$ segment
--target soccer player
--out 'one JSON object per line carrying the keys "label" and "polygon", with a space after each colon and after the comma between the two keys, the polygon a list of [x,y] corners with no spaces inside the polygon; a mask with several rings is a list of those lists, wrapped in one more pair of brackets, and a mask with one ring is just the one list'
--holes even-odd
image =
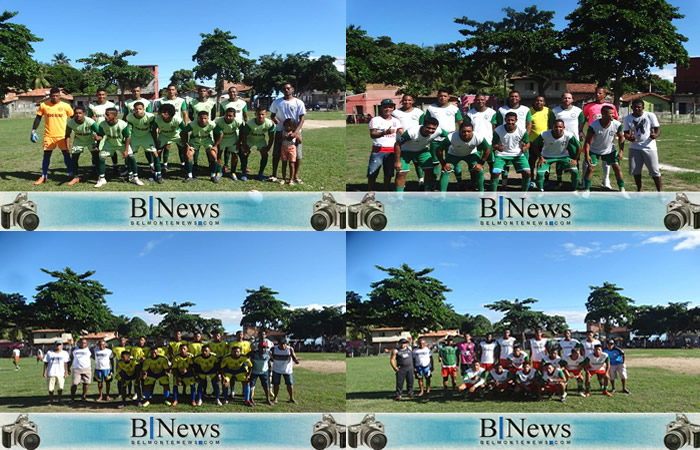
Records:
{"label": "soccer player", "polygon": [[19,363],[20,355],[20,349],[16,348],[12,350],[12,354],[11,358],[16,370],[20,369]]}
{"label": "soccer player", "polygon": [[[197,390],[194,367],[194,357],[189,351],[189,347],[187,343],[183,341],[178,345],[177,353],[172,357],[173,379],[173,401],[172,406],[176,406],[179,401],[179,386],[183,386],[183,395],[186,395],[187,387],[190,386],[191,400],[192,406],[197,406],[196,398],[197,394]],[[171,341],[171,349],[173,344]]]}
{"label": "soccer player", "polygon": [[103,186],[107,183],[105,176],[106,172],[106,158],[120,151],[125,159],[125,163],[128,168],[128,181],[141,186],[144,184],[138,179],[137,164],[130,145],[131,133],[128,125],[125,121],[118,119],[117,108],[108,108],[106,111],[106,119],[98,124],[98,135],[104,137],[101,141],[102,148],[99,151],[99,178],[95,187],[99,188]]}
{"label": "soccer player", "polygon": [[[613,118],[614,111],[612,107],[605,106],[601,109],[602,113],[602,118],[594,121],[590,124],[585,138],[584,149],[586,160],[588,164],[588,168],[585,180],[585,190],[584,197],[590,196],[590,187],[594,169],[597,165],[599,160],[604,161],[611,165],[615,174],[620,192],[625,192],[623,175],[620,166],[620,162],[623,158],[624,146],[624,140],[622,124]],[[614,140],[617,135],[618,140],[619,152],[614,150]]]}
{"label": "soccer player", "polygon": [[579,347],[573,347],[569,350],[563,351],[562,355],[563,355],[562,359],[560,363],[568,382],[568,380],[575,379],[577,383],[579,396],[585,396],[583,389],[584,378],[583,367],[585,357],[580,354]]}
{"label": "soccer player", "polygon": [[508,371],[506,371],[500,361],[497,361],[492,369],[487,373],[486,380],[486,389],[491,392],[500,393],[506,392],[510,390],[514,387],[514,376]]}
{"label": "soccer player", "polygon": [[[105,88],[98,88],[96,92],[96,101],[89,104],[87,112],[89,118],[93,119],[98,125],[106,119],[106,110],[109,108],[116,108],[117,105],[107,99],[107,93]],[[95,168],[98,168],[100,162],[99,159],[99,152],[93,152],[93,156],[92,161]],[[117,154],[112,155],[113,170],[120,175],[117,165],[118,159]],[[100,141],[99,146],[99,150],[102,150],[104,143]]]}
{"label": "soccer player", "polygon": [[644,100],[637,99],[632,102],[632,114],[625,115],[623,129],[625,139],[630,141],[629,166],[629,173],[633,175],[638,193],[642,188],[642,169],[645,165],[659,193],[662,189],[661,173],[659,167],[657,147],[656,140],[660,134],[660,128],[658,120],[655,114],[644,110]]}
{"label": "soccer player", "polygon": [[621,380],[622,386],[622,392],[626,394],[630,394],[630,392],[627,388],[627,375],[625,361],[625,353],[622,349],[615,345],[614,339],[609,339],[606,343],[606,347],[603,351],[609,356],[610,366],[609,374],[610,373],[612,393],[615,393],[615,381],[618,376]]}
{"label": "soccer player", "polygon": [[[519,91],[512,91],[508,94],[507,104],[499,108],[492,120],[492,124],[495,128],[506,123],[506,114],[513,111],[517,116],[517,126],[525,130],[529,139],[529,134],[532,128],[532,116],[528,107],[520,104],[521,98]],[[503,182],[504,190],[507,186],[507,178],[510,165],[506,164],[503,171]]]}
{"label": "soccer player", "polygon": [[268,160],[269,151],[274,146],[275,129],[275,125],[273,121],[266,117],[267,109],[260,105],[255,111],[255,117],[245,122],[240,133],[241,150],[242,154],[242,175],[245,175],[247,167],[248,156],[252,150],[252,147],[256,147],[259,152],[261,157],[257,181],[265,181],[264,173]]}
{"label": "soccer player", "polygon": [[[240,119],[243,124],[247,123],[249,119],[247,112],[247,104],[244,100],[237,97],[237,88],[234,86],[230,86],[228,90],[229,98],[226,100],[220,103],[220,116],[223,116],[227,109],[232,108],[235,110],[235,116]],[[224,153],[224,162],[223,173],[228,173],[228,161],[231,154],[236,154],[239,149],[236,147],[236,151],[227,149]],[[270,147],[274,142],[270,139],[269,143]],[[245,175],[245,170],[243,170],[243,175]]]}
{"label": "soccer player", "polygon": [[188,345],[187,341],[182,339],[182,331],[178,330],[175,333],[174,339],[169,342],[168,347],[168,352],[167,357],[172,361],[174,357],[180,354],[180,347],[183,345]]}
{"label": "soccer player", "polygon": [[[220,363],[220,367],[223,387],[223,398],[224,396],[223,404],[228,403],[228,389],[230,385],[232,391],[236,381],[241,382],[245,405],[251,407],[253,406],[250,395],[250,387],[249,383],[251,374],[252,364],[248,357],[242,355],[240,346],[232,346],[230,355],[223,358]],[[223,402],[217,401],[217,405],[221,405]]]}
{"label": "soccer player", "polygon": [[[211,352],[210,344],[207,344],[202,347],[202,354],[194,358],[195,373],[198,381],[197,400],[197,406],[202,406],[202,398],[206,392],[207,380],[211,380],[214,394],[216,398],[217,404],[220,404],[219,377],[218,371],[219,367],[219,358]],[[220,339],[220,333],[217,334]],[[222,357],[226,354],[223,352]],[[223,342],[224,346],[227,343]]]}
{"label": "soccer player", "polygon": [[439,137],[448,137],[448,133],[438,127],[439,123],[437,119],[433,117],[426,117],[421,127],[411,129],[405,131],[398,137],[394,147],[394,167],[398,172],[396,176],[396,189],[399,193],[404,191],[406,174],[410,171],[410,165],[412,161],[416,161],[425,171],[425,187],[426,191],[431,191],[435,179],[433,156],[428,146]]}
{"label": "soccer player", "polygon": [[[415,102],[415,97],[411,94],[403,94],[400,102],[401,106],[400,108],[396,109],[391,113],[392,117],[399,119],[402,129],[407,130],[414,127],[418,127],[421,125],[424,118],[424,112],[420,109],[413,106]],[[419,185],[424,183],[424,177],[422,169],[416,164],[414,164],[419,181]],[[391,152],[393,152],[393,143]]]}
{"label": "soccer player", "polygon": [[[458,107],[449,103],[451,92],[445,88],[440,88],[437,94],[437,103],[429,105],[425,113],[424,120],[431,117],[438,119],[438,126],[448,134],[454,132],[463,122],[463,118]],[[437,176],[439,172],[437,165],[436,151],[444,139],[444,136],[439,136],[434,140],[430,142],[430,153],[433,159],[434,169],[434,175]],[[461,169],[456,169],[455,173],[461,175]],[[459,182],[462,176],[457,176]]]}
{"label": "soccer player", "polygon": [[469,368],[476,359],[476,344],[472,340],[471,335],[465,332],[464,336],[464,340],[456,345],[457,350],[459,355],[460,365],[460,372],[463,376]]}
{"label": "soccer player", "polygon": [[485,385],[487,372],[480,365],[479,361],[474,361],[470,369],[465,372],[463,377],[463,381],[458,388],[459,391],[466,391],[470,394],[474,394],[479,390],[482,396]]}
{"label": "soccer player", "polygon": [[[130,127],[131,137],[130,146],[134,155],[140,150],[144,151],[151,170],[157,183],[162,185],[163,181],[161,169],[160,156],[157,151],[152,131],[153,124],[155,120],[155,115],[146,111],[144,101],[136,101],[131,104],[131,112],[127,115],[125,120]],[[131,168],[135,175],[136,180],[138,177],[138,167],[134,156]]]}
{"label": "soccer player", "polygon": [[249,341],[245,339],[244,335],[242,330],[238,330],[235,334],[235,340],[229,344],[229,348],[233,347],[237,347],[241,348],[241,355],[247,357],[251,351],[251,346]]}
{"label": "soccer player", "polygon": [[70,361],[69,353],[62,350],[62,341],[58,340],[54,342],[54,349],[46,352],[43,360],[44,362],[43,377],[47,378],[47,382],[49,397],[49,405],[53,405],[54,391],[57,385],[58,389],[58,402],[62,403],[62,395],[65,379],[70,373],[68,365]]}
{"label": "soccer player", "polygon": [[446,343],[438,352],[439,360],[442,366],[442,373],[444,390],[446,391],[448,386],[448,381],[451,376],[452,380],[452,386],[454,390],[456,387],[457,357],[457,350],[453,343],[453,336],[447,336]]}
{"label": "soccer player", "polygon": [[[273,182],[277,181],[276,176],[279,163],[281,156],[281,147],[283,131],[283,124],[285,120],[291,118],[297,123],[295,131],[300,135],[303,127],[306,110],[304,102],[293,96],[295,90],[289,82],[282,85],[282,89],[284,96],[273,101],[270,107],[271,118],[276,125],[276,133],[273,154],[273,174],[269,180]],[[302,147],[301,145],[296,148],[297,153],[295,166],[296,178],[294,181],[298,184],[303,184],[300,175],[300,171],[302,155]]]}
{"label": "soccer player", "polygon": [[277,403],[281,378],[284,377],[285,382],[290,399],[289,403],[298,403],[294,398],[293,364],[299,364],[299,360],[296,355],[293,349],[287,345],[286,337],[283,336],[272,350],[271,355],[273,362],[273,369],[272,380],[274,395],[273,403]]}
{"label": "soccer player", "polygon": [[548,351],[547,355],[542,359],[542,363],[545,364],[549,363],[555,367],[555,368],[559,368],[561,365],[562,358],[559,356],[557,348],[555,346],[551,346]]}
{"label": "soccer player", "polygon": [[561,356],[564,357],[570,354],[572,349],[575,348],[582,349],[582,345],[577,339],[573,339],[572,336],[571,330],[567,329],[564,333],[565,333],[565,337],[557,342],[557,347]]}
{"label": "soccer player", "polygon": [[81,401],[86,401],[87,394],[89,385],[92,381],[91,350],[88,348],[86,339],[80,339],[77,346],[72,350],[71,355],[72,380],[71,389],[71,401],[75,401],[75,395],[79,384],[82,384],[82,396]]}
{"label": "soccer player", "polygon": [[[548,122],[551,111],[549,107],[545,106],[546,102],[545,97],[540,95],[535,98],[533,105],[529,108],[532,120],[532,127],[528,134],[529,134],[529,141],[532,142],[540,135],[549,129]],[[529,160],[530,166],[533,167],[536,161],[536,156],[530,151]],[[532,181],[530,188],[534,188]]]}
{"label": "soccer player", "polygon": [[[484,192],[484,166],[490,157],[491,149],[490,143],[484,138],[474,133],[472,123],[463,122],[460,126],[459,132],[454,132],[450,134],[447,140],[443,141],[443,145],[436,149],[437,157],[441,165],[442,169],[440,180],[440,188],[441,192],[446,192],[449,184],[449,174],[454,173],[457,175],[456,171],[461,161],[466,161],[471,175],[472,182],[480,192]],[[443,148],[448,147],[447,155],[443,158]],[[459,182],[462,177],[458,177]]]}
{"label": "soccer player", "polygon": [[[491,144],[493,137],[493,131],[494,127],[493,122],[495,119],[496,111],[491,108],[486,106],[486,97],[483,93],[479,93],[475,96],[472,108],[464,115],[464,123],[471,123],[475,134],[484,137],[489,144]],[[494,153],[491,152],[488,159],[489,167],[492,168],[494,159]]]}
{"label": "soccer player", "polygon": [[404,381],[406,381],[407,393],[409,397],[413,397],[414,375],[413,351],[408,346],[408,341],[404,338],[400,338],[398,347],[392,350],[390,358],[390,364],[396,375],[396,392],[394,400],[401,400],[403,389]]}
{"label": "soccer player", "polygon": [[206,111],[212,121],[216,119],[216,100],[210,97],[209,96],[209,90],[203,86],[198,87],[198,98],[193,100],[189,104],[188,115],[193,119],[198,116],[199,112]]}
{"label": "soccer player", "polygon": [[98,384],[99,395],[96,401],[100,403],[103,399],[103,385],[106,384],[106,396],[104,396],[106,401],[110,401],[111,399],[109,395],[112,378],[112,366],[113,354],[112,350],[106,347],[106,343],[104,339],[102,339],[98,342],[98,346],[94,349],[93,356],[95,360],[95,378]]}
{"label": "soccer player", "polygon": [[[67,185],[77,184],[80,180],[78,172],[78,163],[80,155],[84,152],[91,152],[95,144],[95,139],[99,130],[95,121],[85,116],[85,109],[81,106],[74,107],[74,115],[67,123],[65,133],[65,139],[66,147],[70,149],[70,153],[72,161],[72,172],[74,177]],[[75,133],[75,141],[71,140],[71,133]]]}
{"label": "soccer player", "polygon": [[[284,121],[283,126],[283,130],[281,146],[282,174],[282,179],[279,183],[283,185],[286,183],[293,186],[298,178],[295,171],[296,169],[295,162],[297,158],[297,150],[302,143],[301,136],[296,130],[296,124],[294,119],[289,118]],[[288,183],[286,180],[286,173],[287,163],[289,163],[290,173],[290,177]]]}
{"label": "soccer player", "polygon": [[375,189],[375,184],[381,168],[383,170],[384,178],[384,190],[388,191],[394,174],[393,153],[397,135],[400,135],[403,131],[401,121],[393,116],[395,109],[395,103],[390,99],[383,99],[379,105],[380,115],[376,116],[370,120],[369,127],[369,132],[370,136],[373,140],[369,161],[367,174],[368,180],[368,191],[372,193]]}
{"label": "soccer player", "polygon": [[493,339],[492,333],[488,333],[486,336],[486,341],[479,342],[479,351],[481,367],[486,371],[490,371],[493,367],[497,359],[497,355],[496,351],[497,343]]}
{"label": "soccer player", "polygon": [[[600,86],[595,89],[595,101],[584,105],[583,112],[584,116],[590,127],[593,122],[602,118],[602,108],[606,106],[613,108],[613,118],[617,120],[618,114],[614,104],[604,101],[608,93],[605,88]],[[608,189],[612,189],[610,184],[609,177],[610,169],[606,161],[603,161],[603,186]],[[585,161],[583,168],[585,174],[588,170],[588,161]]]}
{"label": "soccer player", "polygon": [[199,332],[195,332],[194,336],[194,340],[188,344],[188,349],[190,354],[191,354],[195,357],[201,354],[203,344],[202,334]]}
{"label": "soccer player", "polygon": [[143,362],[149,356],[150,352],[150,348],[146,346],[146,339],[144,336],[140,336],[137,342],[137,345],[129,347],[130,354],[132,359],[136,360],[139,364],[136,386],[137,392],[143,392],[143,381],[141,377],[142,366]]}
{"label": "soccer player", "polygon": [[546,348],[547,350],[548,339],[542,335],[542,328],[536,327],[535,337],[529,340],[530,348],[530,360],[532,361],[532,365],[535,370],[540,370],[541,366],[541,362],[547,353]]}
{"label": "soccer player", "polygon": [[261,384],[265,393],[267,404],[272,405],[270,394],[269,383],[270,362],[271,358],[268,343],[261,339],[255,350],[251,352],[249,356],[252,366],[250,384],[251,387],[250,396],[251,405],[255,405],[254,399],[254,395],[257,379],[260,379]]}
{"label": "soccer player", "polygon": [[135,104],[138,102],[142,104],[145,112],[152,113],[151,104],[149,100],[141,97],[141,88],[138,86],[136,86],[131,89],[132,95],[132,99],[125,100],[124,105],[124,110],[122,119],[126,121],[129,114],[133,113],[135,108]]}
{"label": "soccer player", "polygon": [[[120,374],[117,368],[117,364],[121,359],[122,352],[129,351],[128,340],[126,336],[119,336],[119,344],[113,347],[112,348],[114,364],[114,375],[116,379],[117,383],[117,390],[120,395],[121,393],[121,386],[122,382],[120,378]],[[129,398],[132,393],[133,383],[129,381],[127,388]]]}
{"label": "soccer player", "polygon": [[515,373],[515,384],[514,392],[518,394],[522,393],[524,397],[532,393],[536,394],[538,401],[541,397],[540,386],[540,375],[537,370],[533,369],[529,360],[525,360],[523,364],[523,368]]}
{"label": "soccer player", "polygon": [[496,341],[497,343],[497,350],[496,354],[498,357],[501,364],[504,368],[508,368],[508,357],[513,351],[513,347],[517,341],[514,337],[511,336],[511,330],[506,328],[503,332],[503,336],[498,338]]}
{"label": "soccer player", "polygon": [[508,369],[511,373],[515,373],[518,371],[523,370],[525,361],[529,363],[530,360],[528,355],[521,348],[517,343],[513,345],[513,351],[508,355],[507,360],[507,365]]}
{"label": "soccer player", "polygon": [[178,96],[177,87],[173,84],[169,84],[167,87],[167,94],[166,98],[162,99],[160,106],[167,104],[172,104],[175,110],[174,116],[178,117],[183,121],[185,125],[189,123],[191,119],[188,114],[187,104],[185,99]]}
{"label": "soccer player", "polygon": [[180,132],[184,130],[185,125],[180,117],[176,116],[176,112],[175,107],[171,104],[164,104],[160,106],[159,115],[155,117],[152,128],[152,136],[160,155],[161,151],[163,156],[162,172],[166,173],[168,169],[168,164],[169,152],[175,145],[181,154],[184,147],[181,139]]}
{"label": "soccer player", "polygon": [[542,393],[549,393],[550,399],[553,394],[561,395],[560,400],[562,403],[566,401],[566,378],[562,370],[558,367],[549,362],[545,362],[541,377],[542,379]]}
{"label": "soccer player", "polygon": [[527,191],[529,187],[529,183],[531,175],[527,154],[530,145],[527,130],[522,128],[517,124],[518,118],[518,114],[513,111],[506,113],[505,123],[496,127],[494,131],[492,145],[495,155],[491,178],[491,189],[495,192],[498,187],[498,180],[501,175],[507,177],[507,166],[512,164],[515,167],[516,171],[521,173],[521,191]]}
{"label": "soccer player", "polygon": [[599,383],[603,391],[603,395],[608,396],[612,395],[607,388],[610,378],[609,374],[610,360],[608,354],[603,352],[601,345],[596,345],[594,349],[593,354],[587,355],[583,363],[586,370],[585,373],[585,388],[586,386],[585,396],[589,398],[591,387],[591,379],[593,375],[596,375]]}
{"label": "soccer player", "polygon": [[583,348],[582,356],[586,357],[592,354],[594,350],[595,346],[602,346],[600,341],[594,337],[594,331],[588,331],[586,339],[581,344]]}
{"label": "soccer player", "polygon": [[227,342],[223,341],[221,333],[217,331],[214,334],[213,340],[208,343],[212,353],[219,358],[223,358],[225,356],[229,353],[229,346]]}
{"label": "soccer player", "polygon": [[[211,157],[215,155],[217,166],[216,165],[217,174],[221,172],[222,154],[230,153],[232,156],[232,161],[231,180],[238,181],[235,172],[238,156],[238,149],[239,135],[242,129],[244,123],[241,119],[236,117],[236,112],[234,108],[230,107],[224,111],[223,116],[215,120],[216,128],[214,129],[215,143],[210,152]],[[241,176],[241,181],[246,181],[247,177],[243,169]]]}
{"label": "soccer player", "polygon": [[70,178],[74,179],[74,172],[69,150],[65,141],[66,126],[69,118],[74,114],[72,108],[66,103],[60,101],[60,90],[57,88],[51,88],[49,96],[49,100],[42,102],[39,107],[32,126],[31,135],[32,142],[36,142],[37,138],[36,131],[41,121],[42,117],[45,117],[45,129],[42,147],[43,148],[42,175],[34,184],[39,185],[47,181],[48,177],[48,171],[52,152],[57,146],[62,152],[65,164]]}
{"label": "soccer player", "polygon": [[188,182],[193,180],[193,167],[194,161],[197,161],[200,151],[204,151],[207,155],[210,163],[210,180],[214,183],[218,183],[220,178],[217,176],[216,159],[211,150],[214,145],[212,134],[216,126],[214,122],[209,121],[209,113],[206,111],[199,111],[197,119],[188,123],[180,133],[183,145],[187,148],[186,157],[186,176],[182,182]]}
{"label": "soccer player", "polygon": [[151,347],[150,356],[142,363],[142,377],[144,388],[144,398],[143,407],[148,407],[155,388],[156,381],[160,384],[163,390],[164,402],[166,406],[171,406],[170,397],[170,371],[171,365],[167,358],[159,354],[157,346]]}
{"label": "soccer player", "polygon": [[573,98],[572,94],[568,92],[564,92],[561,97],[560,104],[554,107],[550,110],[548,122],[548,128],[552,127],[555,120],[563,120],[565,125],[565,130],[573,134],[580,141],[584,139],[583,128],[586,121],[582,110],[573,104]]}
{"label": "soccer player", "polygon": [[414,369],[419,385],[419,391],[418,396],[420,397],[425,394],[430,394],[431,379],[434,368],[433,354],[431,349],[427,345],[424,339],[419,339],[417,347],[413,349]]}
{"label": "soccer player", "polygon": [[122,398],[120,405],[116,406],[120,409],[124,408],[126,404],[126,399],[131,396],[127,392],[127,385],[131,386],[133,382],[136,387],[136,392],[135,397],[139,399],[137,406],[142,407],[141,398],[141,389],[139,380],[140,368],[140,363],[135,359],[131,359],[131,353],[127,350],[123,350],[120,355],[120,358],[116,366],[116,370],[119,382],[119,391]]}
{"label": "soccer player", "polygon": [[551,165],[555,164],[557,175],[565,171],[571,173],[572,190],[576,190],[578,186],[578,180],[579,176],[578,167],[578,163],[581,151],[581,146],[575,136],[565,129],[565,123],[557,118],[554,122],[551,130],[547,130],[540,134],[532,143],[532,154],[536,157],[537,179],[537,189],[544,192],[544,187],[545,175],[549,173]]}

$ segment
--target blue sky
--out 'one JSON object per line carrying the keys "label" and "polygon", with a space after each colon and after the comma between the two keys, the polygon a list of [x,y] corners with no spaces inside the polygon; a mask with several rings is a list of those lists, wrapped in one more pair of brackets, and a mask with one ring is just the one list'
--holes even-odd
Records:
{"label": "blue sky", "polygon": [[[406,0],[401,2],[401,11],[412,11],[403,18],[400,13],[395,18],[382,14],[367,14],[367,11],[377,11],[379,7],[372,0],[348,0],[346,20],[347,24],[359,25],[373,37],[385,35],[391,37],[394,42],[405,42],[428,46],[440,43],[453,42],[462,38],[458,30],[464,26],[453,23],[454,18],[466,16],[470,19],[478,21],[499,21],[504,17],[503,8],[510,7],[520,12],[526,7],[536,4],[539,10],[555,11],[554,21],[556,29],[563,29],[567,22],[565,17],[578,6],[578,2],[571,0],[512,0],[508,1],[500,0],[477,2],[465,2],[459,3],[452,0],[433,0],[428,3],[418,0]],[[684,0],[670,0],[669,3],[680,8],[680,13],[684,14],[686,18],[672,22],[682,34],[690,39],[684,44],[690,56],[700,56],[700,37],[697,33],[697,24],[700,19],[700,2]],[[672,81],[676,66],[671,65],[651,71]]]}
{"label": "blue sky", "polygon": [[[114,50],[131,49],[139,53],[128,60],[133,64],[159,64],[159,84],[165,88],[173,71],[180,69],[191,69],[194,64],[191,59],[201,41],[200,33],[212,33],[215,28],[231,31],[237,37],[233,44],[249,51],[252,58],[275,52],[284,54],[312,50],[312,56],[330,55],[338,57],[345,57],[345,1],[306,0],[300,4],[279,0],[236,2],[198,2],[179,0],[167,0],[146,1],[126,0],[78,4],[62,0],[54,1],[39,0],[19,2],[5,8],[20,12],[10,22],[23,24],[44,41],[34,44],[34,59],[49,63],[54,53],[64,52],[75,67],[83,67],[74,61],[100,51],[112,54]],[[57,26],[49,25],[50,20],[57,20]]]}
{"label": "blue sky", "polygon": [[606,280],[623,288],[622,294],[635,300],[636,304],[665,304],[671,301],[691,301],[691,306],[700,305],[700,294],[692,274],[700,273],[700,233],[581,232],[408,232],[375,233],[347,232],[347,289],[360,293],[365,299],[371,290],[369,284],[387,275],[373,266],[396,267],[405,263],[416,269],[434,268],[433,276],[441,280],[453,291],[445,295],[458,313],[481,314],[496,322],[502,316],[482,306],[503,299],[524,299],[530,297],[539,300],[534,309],[565,316],[571,328],[584,330],[585,304],[591,286],[601,286]]}
{"label": "blue sky", "polygon": [[344,248],[346,239],[342,233],[290,232],[184,232],[170,233],[148,232],[46,232],[42,233],[0,233],[0,247],[4,256],[0,273],[0,291],[7,293],[20,292],[30,301],[36,292],[35,287],[53,279],[38,269],[61,270],[67,266],[80,273],[90,270],[97,271],[93,277],[114,293],[106,298],[114,314],[137,315],[150,323],[157,323],[158,319],[145,313],[143,308],[154,304],[191,301],[197,305],[191,309],[205,317],[216,317],[222,320],[227,331],[236,331],[241,317],[240,308],[246,295],[245,289],[254,289],[263,284],[279,292],[278,298],[294,307],[344,304],[345,270]]}

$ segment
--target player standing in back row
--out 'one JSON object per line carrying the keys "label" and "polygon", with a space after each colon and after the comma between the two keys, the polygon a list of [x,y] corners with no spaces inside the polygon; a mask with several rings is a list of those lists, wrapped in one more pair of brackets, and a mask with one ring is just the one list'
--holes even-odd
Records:
{"label": "player standing in back row", "polygon": [[[438,120],[438,126],[448,134],[454,132],[457,128],[463,122],[463,118],[458,107],[449,103],[451,92],[445,88],[438,90],[437,103],[429,106],[425,113],[424,119],[432,117]],[[429,151],[432,157],[434,166],[433,168],[434,176],[437,177],[439,173],[439,163],[436,154],[437,149],[445,138],[439,137],[430,143]],[[455,168],[455,174],[458,180],[461,181],[461,168]],[[419,185],[421,184],[419,179]]]}
{"label": "player standing in back row", "polygon": [[655,114],[644,110],[644,100],[637,99],[632,102],[632,114],[628,114],[624,119],[623,131],[625,138],[630,142],[629,165],[629,173],[633,175],[638,193],[642,188],[642,169],[645,165],[655,184],[656,190],[660,192],[662,189],[661,174],[659,166],[656,140],[660,133],[660,128],[658,120]]}

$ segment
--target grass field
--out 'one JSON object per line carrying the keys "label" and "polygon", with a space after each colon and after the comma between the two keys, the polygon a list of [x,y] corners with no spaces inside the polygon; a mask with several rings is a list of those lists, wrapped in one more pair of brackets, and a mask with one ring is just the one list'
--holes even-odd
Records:
{"label": "grass field", "polygon": [[[137,153],[140,177],[147,184],[141,187],[124,182],[111,170],[109,161],[107,176],[108,184],[99,190],[116,191],[245,191],[252,189],[263,191],[299,191],[344,190],[345,129],[341,127],[305,129],[303,147],[304,158],[301,168],[302,185],[282,186],[277,183],[255,181],[252,177],[258,173],[260,158],[256,149],[250,154],[248,167],[252,171],[247,182],[235,182],[225,177],[216,185],[209,180],[207,155],[199,154],[199,171],[195,174],[200,180],[186,184],[182,183],[183,174],[176,151],[170,153],[170,171],[165,177],[165,183],[161,185],[147,180],[150,175],[144,152]],[[38,131],[41,140],[35,144],[30,142],[29,137],[33,119],[0,120],[0,134],[3,138],[2,150],[3,160],[0,170],[0,191],[95,191],[96,176],[91,172],[91,155],[83,154],[80,158],[81,174],[87,175],[87,181],[73,186],[67,186],[69,180],[61,152],[57,150],[53,152],[49,173],[49,182],[36,187],[32,183],[40,176],[42,155],[40,142],[43,138],[43,121]],[[336,112],[314,112],[314,119],[338,119],[333,116]],[[272,171],[272,159],[270,156],[264,175],[270,176]],[[281,177],[281,163],[276,176]],[[123,159],[120,155],[119,164],[123,164]],[[240,162],[237,169],[240,172]]]}
{"label": "grass field", "polygon": [[[700,125],[676,124],[664,124],[658,142],[660,164],[686,169],[692,169],[697,172],[676,172],[662,169],[662,177],[663,189],[667,191],[697,191],[700,187],[700,153],[695,150],[700,143]],[[363,191],[367,189],[367,167],[371,143],[368,125],[347,125],[347,167],[346,182],[348,191]],[[629,145],[625,144],[625,159],[622,163],[623,175],[627,191],[636,191],[633,177],[628,174],[628,165]],[[418,191],[417,176],[413,168],[407,177],[406,190]],[[643,172],[643,192],[655,192],[654,184],[645,168]],[[601,169],[597,168],[593,176],[592,190],[603,190],[601,183]],[[520,177],[511,170],[509,180],[509,190],[519,190]],[[454,177],[452,177],[449,190],[457,189]],[[567,187],[571,178],[566,173],[563,178]],[[611,182],[616,190],[614,174],[611,173]],[[469,178],[465,169],[465,179]],[[487,181],[490,175],[486,175]]]}
{"label": "grass field", "polygon": [[[461,393],[443,392],[442,381],[439,371],[440,364],[435,360],[435,374],[432,378],[430,395],[411,399],[405,398],[401,401],[393,401],[395,379],[387,356],[351,358],[347,360],[347,411],[352,412],[512,412],[519,413],[536,412],[700,412],[700,350],[691,350],[626,349],[630,395],[620,393],[620,381],[615,382],[618,392],[609,398],[602,395],[596,380],[592,382],[592,391],[589,399],[576,396],[576,383],[569,382],[570,394],[565,403],[560,403],[556,395],[552,400],[534,401],[517,401],[500,399],[466,400]],[[666,360],[672,363],[673,370],[659,367],[667,364]],[[418,392],[417,380],[413,388]]]}
{"label": "grass field", "polygon": [[344,111],[307,111],[305,116],[305,120],[346,120],[346,115]]}
{"label": "grass field", "polygon": [[[155,397],[147,411],[164,412],[240,412],[244,411],[257,412],[345,412],[345,354],[311,353],[299,353],[300,365],[294,367],[295,397],[299,404],[287,403],[288,397],[283,381],[280,387],[279,403],[272,406],[266,404],[263,389],[258,381],[255,394],[256,407],[250,408],[243,405],[241,397],[241,385],[236,383],[234,402],[222,407],[213,404],[214,399],[207,399],[202,406],[196,408],[189,405],[189,389],[184,401],[174,408],[163,405],[161,388],[156,386]],[[0,412],[84,412],[88,413],[101,412],[117,412],[118,401],[99,403],[95,402],[98,393],[97,384],[93,381],[88,392],[88,401],[70,403],[70,377],[66,379],[64,395],[64,406],[47,406],[48,398],[46,381],[42,376],[43,365],[36,364],[36,358],[22,358],[20,362],[21,369],[16,371],[10,360],[3,358],[0,362]],[[136,407],[133,402],[128,402],[126,408],[120,411],[145,411]],[[112,397],[116,388],[116,383],[112,383]],[[209,385],[208,392],[213,389]]]}

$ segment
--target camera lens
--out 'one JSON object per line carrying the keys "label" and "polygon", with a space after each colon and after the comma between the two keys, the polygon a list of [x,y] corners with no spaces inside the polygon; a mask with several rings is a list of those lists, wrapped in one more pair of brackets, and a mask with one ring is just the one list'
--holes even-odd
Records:
{"label": "camera lens", "polygon": [[39,217],[30,209],[26,208],[22,208],[19,213],[17,217],[17,224],[22,228],[27,231],[34,231],[38,227],[39,223]]}
{"label": "camera lens", "polygon": [[30,429],[24,429],[18,433],[17,441],[20,446],[28,450],[33,450],[39,447],[40,442],[40,438],[37,433]]}
{"label": "camera lens", "polygon": [[374,231],[381,231],[386,227],[387,223],[387,219],[385,215],[381,211],[377,209],[371,209],[369,212],[365,213],[364,222],[368,227]]}
{"label": "camera lens", "polygon": [[372,431],[366,436],[365,440],[365,444],[369,447],[375,450],[380,450],[384,448],[387,443],[387,439],[385,435],[380,431]]}
{"label": "camera lens", "polygon": [[666,228],[670,231],[676,231],[683,227],[687,224],[687,218],[682,209],[674,209],[666,214],[664,218],[664,224]]}
{"label": "camera lens", "polygon": [[676,450],[686,445],[686,439],[685,435],[677,430],[673,430],[667,434],[664,438],[664,445],[670,450]]}
{"label": "camera lens", "polygon": [[317,431],[312,435],[311,440],[311,444],[314,449],[318,450],[322,450],[328,448],[332,443],[332,438],[330,434],[327,430],[322,429]]}
{"label": "camera lens", "polygon": [[324,208],[317,211],[313,214],[310,221],[313,229],[317,231],[323,231],[329,228],[333,221],[332,216],[328,210]]}

